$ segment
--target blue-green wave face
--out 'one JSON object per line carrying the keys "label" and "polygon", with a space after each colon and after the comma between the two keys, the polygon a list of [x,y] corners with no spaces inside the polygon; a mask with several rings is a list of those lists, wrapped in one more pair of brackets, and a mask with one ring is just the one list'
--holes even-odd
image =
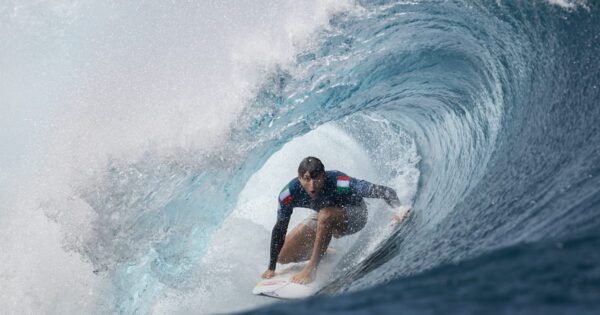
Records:
{"label": "blue-green wave face", "polygon": [[[7,98],[5,148],[2,163],[15,169],[1,177],[0,196],[8,204],[0,240],[8,255],[0,266],[0,279],[7,280],[0,297],[14,312],[79,313],[219,313],[247,310],[274,302],[249,293],[268,263],[271,230],[276,218],[277,194],[295,175],[299,160],[310,155],[321,157],[326,167],[397,190],[402,203],[414,209],[412,217],[400,227],[388,224],[393,212],[382,200],[368,200],[369,222],[361,233],[332,241],[337,251],[332,272],[318,275],[323,294],[336,294],[299,305],[279,304],[264,311],[305,312],[395,312],[398,307],[412,313],[458,312],[591,312],[598,309],[599,293],[595,255],[599,234],[599,83],[600,21],[596,2],[566,1],[383,1],[279,3],[243,2],[223,6],[220,2],[130,5],[117,3],[0,4],[1,39],[7,43],[0,51],[8,76],[0,78],[0,92]],[[296,208],[290,227],[300,222],[309,210]]]}

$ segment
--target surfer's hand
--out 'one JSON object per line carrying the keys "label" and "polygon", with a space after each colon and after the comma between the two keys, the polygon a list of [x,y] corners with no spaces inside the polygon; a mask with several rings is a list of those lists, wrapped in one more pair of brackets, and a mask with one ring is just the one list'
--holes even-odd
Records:
{"label": "surfer's hand", "polygon": [[267,269],[269,270],[267,270],[260,276],[264,279],[269,279],[273,277],[274,277],[275,273],[275,271],[273,270]]}
{"label": "surfer's hand", "polygon": [[404,206],[406,207],[402,207],[393,215],[392,219],[392,223],[397,224],[404,222],[409,216],[411,212],[412,209],[410,207]]}

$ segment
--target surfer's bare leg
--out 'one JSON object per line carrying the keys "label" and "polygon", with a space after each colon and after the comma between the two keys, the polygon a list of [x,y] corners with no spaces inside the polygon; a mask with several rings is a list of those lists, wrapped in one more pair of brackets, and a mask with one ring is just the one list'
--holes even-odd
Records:
{"label": "surfer's bare leg", "polygon": [[287,235],[283,246],[278,258],[278,263],[284,264],[308,260],[311,256],[312,251],[316,234],[314,230],[302,223],[297,226]]}
{"label": "surfer's bare leg", "polygon": [[322,257],[325,253],[333,235],[341,235],[347,227],[347,218],[346,211],[341,208],[324,208],[319,211],[317,229],[311,256],[309,263],[305,267],[302,271],[292,277],[291,281],[298,283],[310,283],[313,279],[313,273],[317,268]]}

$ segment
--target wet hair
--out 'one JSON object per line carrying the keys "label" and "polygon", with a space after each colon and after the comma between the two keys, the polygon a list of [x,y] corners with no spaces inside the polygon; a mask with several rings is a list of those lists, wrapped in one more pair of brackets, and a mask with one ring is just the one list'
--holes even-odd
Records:
{"label": "wet hair", "polygon": [[300,164],[298,168],[298,175],[303,176],[307,172],[309,172],[311,178],[315,178],[320,175],[325,173],[324,165],[322,164],[321,160],[315,157],[310,156],[303,159]]}

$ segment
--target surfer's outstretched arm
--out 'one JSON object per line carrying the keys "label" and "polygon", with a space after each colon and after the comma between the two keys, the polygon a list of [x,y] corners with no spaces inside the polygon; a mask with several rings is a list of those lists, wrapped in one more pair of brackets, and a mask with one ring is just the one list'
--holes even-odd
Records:
{"label": "surfer's outstretched arm", "polygon": [[268,269],[263,273],[262,278],[271,278],[274,274],[279,254],[280,253],[285,241],[285,237],[289,223],[290,219],[288,218],[277,220],[277,221],[272,231],[271,239],[270,254],[270,259]]}
{"label": "surfer's outstretched arm", "polygon": [[275,270],[278,257],[284,244],[287,230],[289,223],[289,219],[284,220],[278,220],[274,227],[272,231],[270,256],[269,269],[271,270]]}
{"label": "surfer's outstretched arm", "polygon": [[371,198],[377,198],[384,199],[388,205],[396,209],[396,213],[392,216],[392,222],[395,224],[404,222],[408,217],[412,210],[410,206],[401,206],[401,203],[394,189],[386,186],[374,184],[364,180],[360,180],[352,178],[351,181],[350,186],[354,188],[354,193],[362,197]]}
{"label": "surfer's outstretched arm", "polygon": [[353,193],[357,194],[359,196],[367,198],[375,198],[384,199],[390,206],[397,207],[400,205],[400,201],[394,189],[386,186],[374,184],[364,180],[360,180],[352,178],[350,184],[353,189]]}
{"label": "surfer's outstretched arm", "polygon": [[294,206],[293,201],[293,197],[289,189],[290,183],[284,187],[278,197],[277,221],[272,230],[270,252],[270,259],[268,269],[262,274],[262,278],[272,278],[275,274],[275,270],[279,255],[283,247],[288,227]]}

